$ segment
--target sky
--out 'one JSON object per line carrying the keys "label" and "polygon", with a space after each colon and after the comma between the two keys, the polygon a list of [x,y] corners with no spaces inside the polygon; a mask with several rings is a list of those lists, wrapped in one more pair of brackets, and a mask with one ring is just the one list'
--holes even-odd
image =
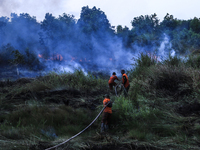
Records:
{"label": "sky", "polygon": [[122,27],[127,27],[131,30],[131,22],[134,17],[138,17],[142,15],[150,15],[156,13],[159,20],[162,21],[165,15],[168,13],[178,19],[185,20],[192,19],[195,17],[200,18],[200,10],[199,8],[200,4],[200,0],[0,0],[0,17],[6,16],[9,17],[11,13],[15,13],[19,15],[21,13],[27,13],[31,16],[35,16],[38,22],[42,21],[44,18],[46,13],[51,13],[53,16],[58,17],[64,13],[74,15],[76,19],[79,19],[80,17],[81,10],[83,6],[89,6],[89,8],[93,8],[95,6],[105,13],[109,21],[112,26],[122,25]]}

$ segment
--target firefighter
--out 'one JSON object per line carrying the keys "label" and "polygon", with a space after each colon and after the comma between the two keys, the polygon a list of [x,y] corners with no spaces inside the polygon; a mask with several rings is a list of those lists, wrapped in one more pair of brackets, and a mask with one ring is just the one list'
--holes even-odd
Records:
{"label": "firefighter", "polygon": [[108,82],[110,90],[113,90],[113,86],[116,86],[117,84],[118,83],[114,82],[116,80],[120,81],[116,75],[116,73],[114,71]]}
{"label": "firefighter", "polygon": [[110,99],[110,96],[107,94],[106,94],[102,97],[104,97],[103,104],[104,108],[106,105],[106,107],[103,112],[101,124],[101,132],[107,131],[109,127],[111,118],[112,110],[112,103]]}
{"label": "firefighter", "polygon": [[121,70],[122,78],[122,86],[124,86],[125,90],[124,88],[124,92],[125,98],[128,94],[128,91],[130,87],[129,80],[128,81],[128,77],[125,73],[125,70]]}

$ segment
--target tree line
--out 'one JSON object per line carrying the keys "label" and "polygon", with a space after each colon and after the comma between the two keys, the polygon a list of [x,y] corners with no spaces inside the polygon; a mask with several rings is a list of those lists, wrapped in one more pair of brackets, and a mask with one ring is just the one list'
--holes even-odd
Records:
{"label": "tree line", "polygon": [[49,58],[51,54],[58,53],[64,55],[69,54],[76,55],[77,58],[86,58],[92,61],[99,55],[112,55],[113,49],[118,47],[119,40],[122,43],[121,47],[125,51],[130,51],[134,53],[139,47],[149,51],[156,51],[167,36],[171,45],[167,47],[169,49],[167,50],[174,49],[177,54],[187,54],[199,50],[200,46],[200,18],[194,17],[193,19],[185,20],[175,19],[173,15],[167,14],[161,22],[155,13],[150,15],[135,17],[131,21],[132,28],[124,27],[121,25],[114,27],[110,24],[105,13],[101,10],[95,7],[91,8],[84,6],[81,11],[80,16],[78,20],[72,15],[64,13],[56,18],[51,13],[46,13],[44,20],[39,23],[34,16],[32,18],[28,13],[23,13],[19,15],[12,13],[10,17],[0,17],[0,64],[7,64],[8,60],[16,59],[12,52],[16,50],[27,59],[23,60],[27,66],[39,68],[39,63],[37,55],[40,53],[45,58]]}

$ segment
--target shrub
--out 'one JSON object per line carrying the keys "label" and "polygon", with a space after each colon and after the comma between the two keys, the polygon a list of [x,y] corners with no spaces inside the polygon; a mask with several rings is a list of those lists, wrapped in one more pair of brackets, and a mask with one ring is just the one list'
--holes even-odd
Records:
{"label": "shrub", "polygon": [[163,60],[165,61],[161,63],[168,66],[173,66],[171,67],[175,66],[178,67],[179,66],[183,63],[181,58],[178,56],[177,55],[173,56],[169,55],[168,58],[169,59]]}
{"label": "shrub", "polygon": [[187,59],[185,63],[187,65],[185,66],[191,67],[195,69],[199,69],[200,67],[200,55],[190,55],[185,59]]}
{"label": "shrub", "polygon": [[133,59],[135,63],[133,65],[133,69],[128,72],[129,74],[130,79],[132,79],[136,77],[137,76],[143,76],[141,75],[145,74],[147,68],[151,67],[149,66],[154,66],[156,64],[157,60],[156,56],[154,54],[152,55],[153,54],[144,53],[140,53],[139,57],[137,58],[135,58]]}

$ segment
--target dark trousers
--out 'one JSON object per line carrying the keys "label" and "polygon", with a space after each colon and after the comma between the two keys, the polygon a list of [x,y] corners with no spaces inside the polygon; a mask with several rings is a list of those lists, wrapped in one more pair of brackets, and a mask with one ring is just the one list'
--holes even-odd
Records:
{"label": "dark trousers", "polygon": [[[130,87],[130,85],[129,83],[128,87],[125,88],[124,92],[124,96],[127,97],[128,96],[128,92]],[[125,90],[126,90],[126,91],[125,92]]]}
{"label": "dark trousers", "polygon": [[114,82],[112,83],[110,83],[109,86],[110,90],[113,90],[113,86],[116,86],[118,84]]}
{"label": "dark trousers", "polygon": [[107,125],[111,124],[110,123],[111,117],[111,113],[105,112],[103,112],[102,120],[102,124],[103,123]]}

